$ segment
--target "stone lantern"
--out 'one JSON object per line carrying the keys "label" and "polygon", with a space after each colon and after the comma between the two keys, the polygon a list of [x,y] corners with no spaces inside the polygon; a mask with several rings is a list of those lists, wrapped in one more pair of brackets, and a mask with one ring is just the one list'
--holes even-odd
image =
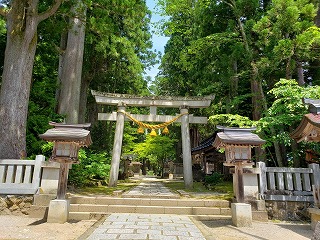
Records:
{"label": "stone lantern", "polygon": [[234,189],[235,193],[237,202],[244,202],[244,196],[243,173],[243,167],[253,165],[251,158],[251,148],[260,146],[264,144],[266,140],[262,140],[257,134],[251,133],[257,128],[230,128],[219,126],[217,128],[223,131],[218,133],[213,143],[213,146],[218,149],[223,147],[225,150],[225,154],[226,160],[224,164],[226,166],[235,166]]}
{"label": "stone lantern", "polygon": [[225,151],[226,160],[224,164],[226,166],[234,166],[233,182],[235,197],[236,195],[236,203],[232,203],[231,206],[232,221],[235,226],[240,227],[252,227],[252,214],[251,205],[246,203],[245,202],[244,180],[243,167],[253,165],[251,158],[251,148],[254,147],[260,146],[266,142],[258,137],[259,136],[251,132],[256,128],[228,128],[219,126],[218,129],[223,131],[218,133],[213,143],[213,146],[218,149],[224,147]]}
{"label": "stone lantern", "polygon": [[58,182],[57,199],[50,202],[48,216],[48,222],[58,222],[62,223],[67,221],[68,215],[68,210],[69,202],[65,198],[66,191],[67,187],[68,173],[69,167],[70,164],[79,163],[78,156],[79,148],[85,146],[89,146],[92,142],[89,130],[83,129],[90,127],[90,124],[64,124],[51,122],[48,124],[55,127],[50,129],[45,132],[46,133],[40,135],[41,138],[49,142],[53,142],[54,144],[53,148],[52,155],[49,160],[50,161],[56,162],[60,163],[59,177]]}

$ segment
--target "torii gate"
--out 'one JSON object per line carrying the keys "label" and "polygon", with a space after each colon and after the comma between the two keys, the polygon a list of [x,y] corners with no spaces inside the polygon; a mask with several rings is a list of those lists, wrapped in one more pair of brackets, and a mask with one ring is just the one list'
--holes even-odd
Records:
{"label": "torii gate", "polygon": [[185,188],[193,188],[192,164],[190,138],[189,127],[189,123],[206,124],[208,119],[205,117],[196,117],[188,113],[188,108],[205,108],[209,106],[214,98],[214,96],[200,97],[179,97],[157,96],[139,96],[124,94],[105,93],[91,90],[91,92],[98,104],[111,105],[115,105],[119,108],[117,112],[107,113],[98,113],[98,120],[116,121],[116,126],[110,173],[109,186],[112,187],[117,186],[123,136],[124,122],[126,118],[126,114],[125,110],[127,106],[146,107],[150,107],[150,115],[131,114],[132,117],[142,122],[168,122],[176,118],[176,116],[164,115],[157,115],[157,107],[168,108],[179,108],[181,117],[175,121],[177,122],[181,122],[182,144],[183,166]]}

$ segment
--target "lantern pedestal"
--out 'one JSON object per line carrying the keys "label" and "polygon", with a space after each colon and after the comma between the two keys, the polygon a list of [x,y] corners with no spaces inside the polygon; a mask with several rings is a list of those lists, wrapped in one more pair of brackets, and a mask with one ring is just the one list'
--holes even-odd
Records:
{"label": "lantern pedestal", "polygon": [[239,227],[252,227],[252,213],[251,206],[250,204],[242,203],[232,203],[231,206],[232,218],[232,222],[234,226]]}
{"label": "lantern pedestal", "polygon": [[69,200],[61,200],[55,199],[57,200],[52,200],[50,201],[48,214],[47,221],[49,223],[63,223],[67,222],[69,213],[69,208],[70,204]]}

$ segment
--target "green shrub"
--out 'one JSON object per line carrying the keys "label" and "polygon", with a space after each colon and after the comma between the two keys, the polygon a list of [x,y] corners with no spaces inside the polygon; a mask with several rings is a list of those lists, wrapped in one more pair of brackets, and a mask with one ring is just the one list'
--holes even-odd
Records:
{"label": "green shrub", "polygon": [[205,176],[204,180],[204,184],[206,188],[211,190],[214,189],[215,185],[217,185],[217,184],[222,182],[223,181],[223,177],[224,175],[220,173],[216,172],[211,175]]}
{"label": "green shrub", "polygon": [[70,169],[69,174],[68,182],[69,184],[77,187],[90,186],[94,185],[97,181],[97,180],[102,181],[107,181],[108,177],[109,177],[110,167],[111,160],[107,153],[102,153],[86,152],[85,150],[81,149],[79,153],[79,157],[80,163],[72,165],[72,169]]}

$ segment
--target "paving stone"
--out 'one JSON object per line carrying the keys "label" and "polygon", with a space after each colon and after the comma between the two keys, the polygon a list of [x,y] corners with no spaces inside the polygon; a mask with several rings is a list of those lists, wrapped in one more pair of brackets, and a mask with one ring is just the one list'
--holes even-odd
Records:
{"label": "paving stone", "polygon": [[[135,230],[136,229],[131,229],[127,228],[125,229],[121,229],[121,232],[119,232],[119,229],[109,229],[105,232],[109,234],[110,233],[114,233],[121,234],[119,233],[124,234],[133,234]],[[144,231],[146,231],[145,229]]]}
{"label": "paving stone", "polygon": [[[194,237],[189,237],[183,236],[179,236],[178,239],[181,240],[207,240],[203,237],[198,237],[200,236]],[[211,239],[209,240],[213,240],[215,239]]]}
{"label": "paving stone", "polygon": [[[186,214],[188,213],[180,211],[180,207],[173,207],[176,213],[183,214],[181,215],[171,214],[173,215],[164,214],[165,207],[160,208],[160,210],[154,210],[153,214],[147,213],[138,213],[138,211],[144,212],[146,208],[153,209],[151,204],[161,204],[161,200],[155,200],[151,199],[151,196],[162,197],[175,197],[176,194],[171,192],[159,182],[143,182],[127,194],[127,196],[133,197],[150,196],[150,199],[144,201],[140,199],[135,201],[140,201],[148,203],[148,207],[139,206],[135,207],[137,212],[133,213],[111,213],[102,224],[90,235],[89,240],[108,239],[119,239],[134,240],[139,239],[144,240],[148,239],[167,240],[205,240],[205,239],[200,231],[193,223]],[[159,211],[159,214],[155,214]]]}
{"label": "paving stone", "polygon": [[147,234],[120,234],[119,238],[117,239],[123,239],[127,240],[140,239],[144,240],[147,239]]}
{"label": "paving stone", "polygon": [[110,239],[108,240],[112,239],[116,239],[118,235],[119,234],[93,234],[88,238],[86,239],[89,240],[99,240]]}
{"label": "paving stone", "polygon": [[152,240],[150,239],[155,240],[178,240],[178,237],[176,236],[172,236],[156,235],[149,235],[149,239]]}
{"label": "paving stone", "polygon": [[173,231],[167,230],[163,230],[163,235],[170,236],[190,236],[189,232],[178,230]]}

